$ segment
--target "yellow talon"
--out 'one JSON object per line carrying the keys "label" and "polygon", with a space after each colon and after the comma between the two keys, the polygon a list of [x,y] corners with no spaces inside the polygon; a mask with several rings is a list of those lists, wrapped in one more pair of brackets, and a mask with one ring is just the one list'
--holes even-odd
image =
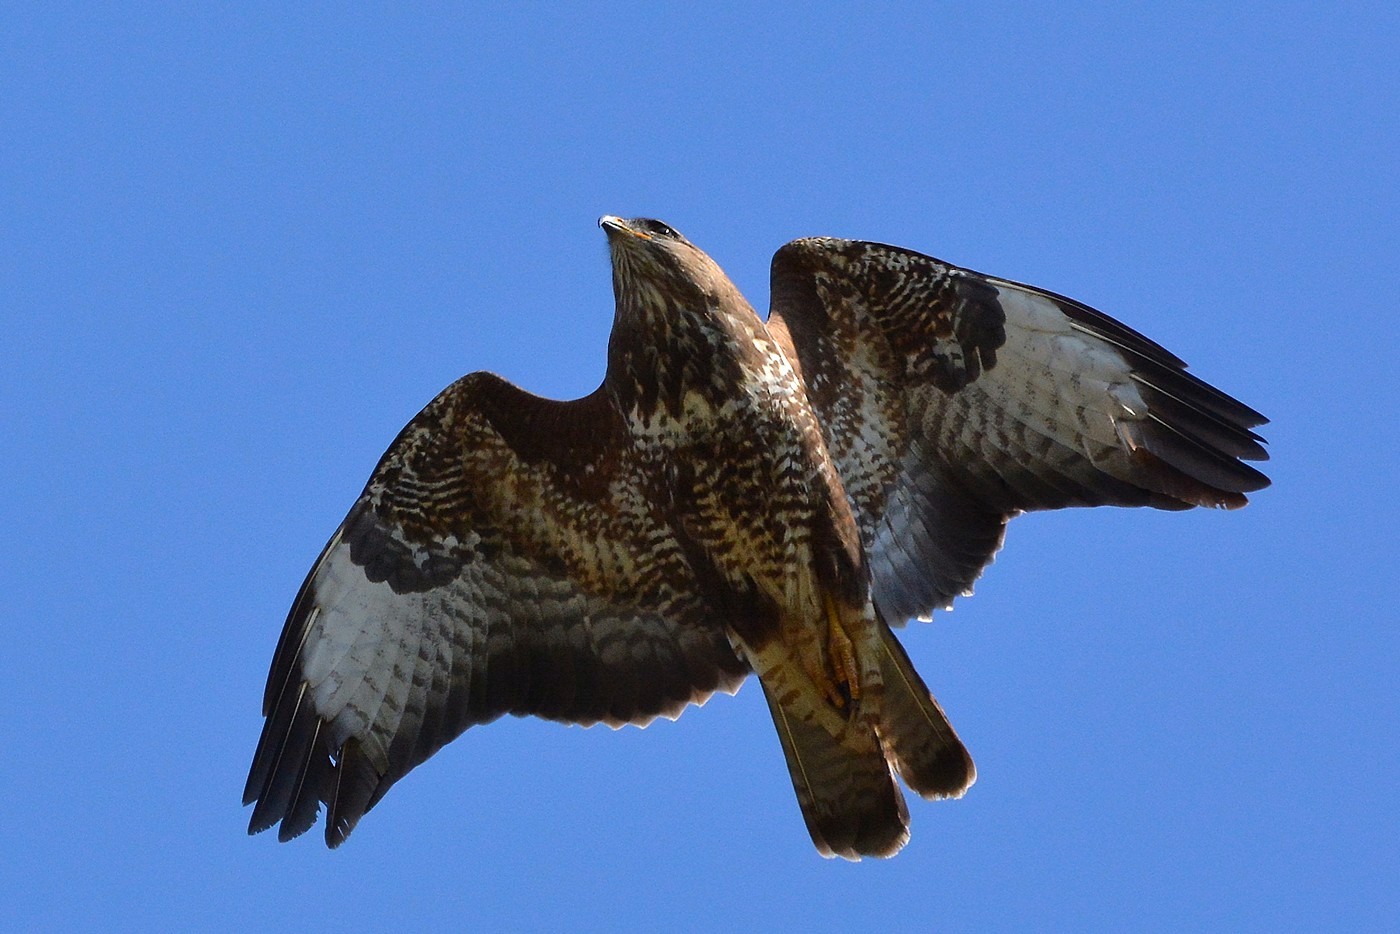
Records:
{"label": "yellow talon", "polygon": [[[839,611],[830,595],[823,595],[828,621],[828,653],[839,682],[845,685],[851,700],[858,700],[861,696],[861,690],[853,643],[841,624]],[[838,692],[834,699],[837,706],[845,706]]]}

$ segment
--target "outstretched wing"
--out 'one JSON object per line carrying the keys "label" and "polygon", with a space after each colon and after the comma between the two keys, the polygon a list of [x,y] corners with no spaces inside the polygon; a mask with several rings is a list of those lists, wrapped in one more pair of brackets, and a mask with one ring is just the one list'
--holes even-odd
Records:
{"label": "outstretched wing", "polygon": [[313,826],[320,801],[328,804],[326,843],[337,846],[392,784],[463,730],[510,712],[577,723],[644,724],[659,715],[672,717],[716,690],[734,691],[746,672],[720,625],[711,620],[657,502],[649,496],[646,472],[629,464],[615,414],[602,393],[569,403],[539,399],[490,374],[476,373],[450,386],[409,423],[382,459],[356,503],[315,564],[295,600],[274,658],[264,700],[265,724],[245,790],[244,804],[255,802],[250,833],[281,823],[279,838],[286,840]]}
{"label": "outstretched wing", "polygon": [[876,243],[819,238],[789,242],[773,256],[770,330],[798,369],[856,512],[871,563],[876,601],[888,620],[926,617],[969,589],[1000,546],[1007,520],[1022,511],[1103,504],[1181,509],[1202,505],[1235,508],[1270,481],[1243,461],[1268,457],[1252,428],[1267,421],[1260,414],[1186,372],[1185,363],[1151,340],[1091,308],[1056,294],[959,268],[915,252]]}

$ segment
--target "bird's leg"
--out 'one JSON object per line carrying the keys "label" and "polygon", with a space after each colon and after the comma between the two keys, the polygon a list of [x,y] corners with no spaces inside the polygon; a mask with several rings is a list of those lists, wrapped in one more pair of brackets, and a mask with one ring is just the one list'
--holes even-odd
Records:
{"label": "bird's leg", "polygon": [[829,695],[836,706],[844,706],[845,700],[840,691],[840,686],[844,686],[851,702],[861,698],[860,678],[853,643],[841,623],[839,609],[830,595],[823,595],[828,623],[827,655],[836,676],[836,684],[830,685]]}

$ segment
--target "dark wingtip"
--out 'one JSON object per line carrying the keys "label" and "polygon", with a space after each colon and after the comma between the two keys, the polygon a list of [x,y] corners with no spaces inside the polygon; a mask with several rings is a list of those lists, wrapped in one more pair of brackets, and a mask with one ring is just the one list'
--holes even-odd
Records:
{"label": "dark wingtip", "polygon": [[348,837],[363,816],[383,794],[375,795],[383,779],[362,750],[359,742],[352,738],[346,741],[336,765],[335,776],[326,819],[325,844],[332,849],[339,847]]}
{"label": "dark wingtip", "polygon": [[1265,415],[1189,372],[1185,362],[1139,332],[1082,303],[1042,289],[1032,289],[1053,299],[1075,326],[1116,346],[1130,367],[1152,415],[1129,439],[1135,459],[1147,466],[1158,468],[1161,491],[1183,503],[1236,509],[1249,502],[1245,494],[1270,486],[1268,477],[1241,461],[1265,461],[1269,456],[1262,437],[1250,430],[1268,423]]}
{"label": "dark wingtip", "polygon": [[1137,465],[1153,478],[1152,486],[1183,504],[1230,509],[1241,508],[1248,503],[1247,495],[1272,485],[1270,479],[1252,466],[1200,441],[1188,431],[1159,419],[1149,419],[1141,422],[1120,422],[1119,428]]}
{"label": "dark wingtip", "polygon": [[276,706],[266,721],[243,793],[243,805],[254,805],[248,828],[249,835],[261,833],[279,824],[278,841],[287,842],[306,832],[316,823],[322,802],[327,801],[337,774],[326,722],[315,712],[303,682],[294,695],[278,698]]}
{"label": "dark wingtip", "polygon": [[306,695],[306,688],[303,683],[294,696],[279,698],[278,706],[265,723],[245,790],[245,803],[251,794],[256,801],[250,823],[250,833],[257,833],[267,829],[290,813],[303,784],[310,758],[320,751],[321,723]]}

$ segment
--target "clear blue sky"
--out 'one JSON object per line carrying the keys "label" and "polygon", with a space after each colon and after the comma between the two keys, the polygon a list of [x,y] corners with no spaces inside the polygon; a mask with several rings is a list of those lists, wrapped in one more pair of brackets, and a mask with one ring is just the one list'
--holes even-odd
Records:
{"label": "clear blue sky", "polygon": [[[1058,3],[777,7],[645,5],[471,13],[445,3],[410,13],[285,12],[280,3],[192,13],[191,6],[45,4],[43,14],[0,13],[0,451],[3,455],[1,714],[0,927],[17,930],[230,928],[699,930],[1362,929],[1400,924],[1397,780],[1396,385],[1400,16],[1393,5],[1117,5],[1066,10]],[[823,862],[808,842],[767,712],[755,685],[646,730],[580,729],[512,718],[469,733],[398,785],[341,850],[246,835],[240,788],[259,731],[262,681],[286,611],[303,575],[400,425],[457,375],[487,368],[548,396],[581,396],[600,380],[612,310],[601,213],[664,217],[714,256],[762,309],[770,253],[793,236],[828,234],[884,240],[1081,298],[1159,339],[1211,380],[1269,415],[1273,486],[1242,513],[1091,511],[1021,518],[974,600],[903,638],[977,758],[981,778],[961,802],[913,803],[913,841],[894,861]]]}

